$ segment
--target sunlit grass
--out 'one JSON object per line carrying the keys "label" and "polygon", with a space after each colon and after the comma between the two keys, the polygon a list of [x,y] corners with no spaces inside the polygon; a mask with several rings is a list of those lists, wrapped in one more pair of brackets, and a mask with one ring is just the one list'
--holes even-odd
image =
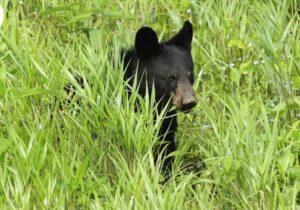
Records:
{"label": "sunlit grass", "polygon": [[[299,23],[300,19],[299,0],[237,1],[142,1],[67,1],[28,1],[0,0],[4,13],[0,35],[0,209],[300,209],[300,53],[299,49],[300,37]],[[152,92],[142,99],[134,90],[130,99],[126,94],[120,53],[120,49],[130,47],[134,42],[135,31],[143,25],[153,26],[162,40],[175,33],[187,18],[194,25],[193,54],[195,65],[195,88],[199,104],[190,114],[179,113],[179,128],[177,134],[178,149],[174,154],[176,158],[172,174],[168,183],[162,184],[163,177],[153,159],[153,150],[158,138],[157,134],[163,113],[154,121],[155,105]],[[63,88],[68,84],[72,84],[75,90],[75,97],[70,98]],[[76,74],[83,78],[84,88],[76,81]],[[135,112],[136,100],[141,108]]]}

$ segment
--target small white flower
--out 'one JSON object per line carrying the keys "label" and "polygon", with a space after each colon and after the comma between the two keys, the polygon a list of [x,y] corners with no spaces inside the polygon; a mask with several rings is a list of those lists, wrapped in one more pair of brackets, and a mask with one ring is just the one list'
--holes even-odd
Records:
{"label": "small white flower", "polygon": [[228,156],[232,156],[232,151],[229,149],[226,150],[226,155]]}
{"label": "small white flower", "polygon": [[234,63],[230,63],[229,66],[231,68],[232,68],[236,65]]}
{"label": "small white flower", "polygon": [[254,61],[253,64],[255,65],[264,64],[266,62],[264,60],[260,60],[258,61]]}
{"label": "small white flower", "polygon": [[42,130],[43,126],[43,124],[39,123],[38,125],[37,123],[37,128],[40,130]]}
{"label": "small white flower", "polygon": [[0,28],[3,22],[4,16],[4,12],[2,7],[0,4]]}
{"label": "small white flower", "polygon": [[272,101],[273,102],[269,105],[273,108],[277,105]]}
{"label": "small white flower", "polygon": [[206,125],[202,125],[201,128],[202,130],[206,130],[207,129],[212,128],[212,126],[208,124],[204,124]]}

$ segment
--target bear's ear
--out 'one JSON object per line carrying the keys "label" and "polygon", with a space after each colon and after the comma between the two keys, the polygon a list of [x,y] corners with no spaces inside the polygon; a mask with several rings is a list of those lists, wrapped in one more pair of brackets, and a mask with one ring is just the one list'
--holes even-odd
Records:
{"label": "bear's ear", "polygon": [[136,35],[135,42],[135,48],[137,52],[138,57],[141,58],[149,58],[154,55],[158,53],[159,49],[159,44],[157,36],[155,32],[152,28],[148,27],[143,27],[139,29]]}
{"label": "bear's ear", "polygon": [[168,41],[167,40],[167,44],[171,44],[179,46],[184,48],[190,51],[191,49],[191,45],[193,34],[193,28],[192,24],[188,21],[185,21],[182,28],[180,30],[175,36]]}

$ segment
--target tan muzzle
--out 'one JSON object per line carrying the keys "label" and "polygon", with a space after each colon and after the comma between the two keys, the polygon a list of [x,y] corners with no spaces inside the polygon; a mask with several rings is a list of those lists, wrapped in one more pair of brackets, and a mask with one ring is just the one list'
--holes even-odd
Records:
{"label": "tan muzzle", "polygon": [[190,110],[197,104],[195,96],[194,91],[191,84],[187,81],[182,81],[184,82],[178,82],[177,85],[175,92],[173,95],[172,100],[173,104],[179,109],[183,111],[188,111]]}

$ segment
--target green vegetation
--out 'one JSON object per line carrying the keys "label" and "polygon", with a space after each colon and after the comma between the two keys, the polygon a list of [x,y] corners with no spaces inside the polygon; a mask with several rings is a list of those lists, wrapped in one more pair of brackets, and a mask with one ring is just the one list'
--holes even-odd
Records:
{"label": "green vegetation", "polygon": [[[213,209],[300,209],[300,6],[299,0],[231,0],[218,1],[204,0],[200,1],[144,0],[111,1],[95,0],[88,1],[62,0],[0,0],[5,16],[0,31],[0,209],[7,209]],[[161,122],[161,117],[153,124],[154,107],[152,94],[142,100],[136,93],[130,99],[126,96],[119,50],[133,45],[136,30],[143,25],[152,26],[163,40],[175,33],[187,18],[194,24],[193,56],[195,63],[195,87],[199,104],[189,115],[179,114],[178,149],[173,173],[169,182],[164,185],[160,184],[162,177],[153,162],[152,149],[158,138],[155,134]],[[72,98],[63,90],[68,83],[74,84],[76,96]],[[81,75],[84,80],[84,89],[77,84],[75,75]],[[134,100],[140,100],[141,111],[134,112]],[[80,104],[75,103],[80,98]]]}

